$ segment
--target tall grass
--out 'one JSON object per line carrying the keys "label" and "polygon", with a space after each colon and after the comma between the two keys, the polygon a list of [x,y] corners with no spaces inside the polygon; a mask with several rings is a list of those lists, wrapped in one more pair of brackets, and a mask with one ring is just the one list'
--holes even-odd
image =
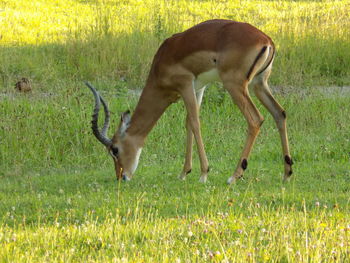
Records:
{"label": "tall grass", "polygon": [[45,84],[45,89],[55,80],[64,78],[73,80],[88,79],[92,80],[106,77],[117,80],[121,77],[128,80],[129,86],[140,87],[147,76],[152,57],[161,42],[173,33],[181,31],[197,23],[208,19],[223,18],[249,22],[269,34],[274,40],[278,49],[272,80],[274,84],[293,86],[342,85],[349,83],[350,20],[348,16],[350,5],[348,1],[195,1],[160,1],[156,0],[138,1],[67,1],[0,1],[1,29],[1,85],[6,88],[10,87],[15,79],[21,76],[28,76],[37,82]]}

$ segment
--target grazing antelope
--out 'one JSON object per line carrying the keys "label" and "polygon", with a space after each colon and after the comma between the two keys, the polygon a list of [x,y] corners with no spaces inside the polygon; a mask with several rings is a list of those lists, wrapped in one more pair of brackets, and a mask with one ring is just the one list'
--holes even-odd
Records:
{"label": "grazing antelope", "polygon": [[[146,137],[168,106],[182,97],[187,111],[186,125],[187,133],[187,141],[185,163],[179,178],[185,179],[192,167],[192,154],[193,134],[196,141],[200,160],[201,173],[200,182],[206,182],[209,168],[200,130],[199,111],[206,85],[213,81],[221,81],[244,116],[248,124],[247,139],[236,168],[232,176],[227,179],[229,185],[242,176],[248,164],[247,160],[264,119],[250,98],[247,84],[252,84],[256,96],[274,117],[281,137],[284,159],[284,179],[288,179],[292,173],[292,161],[289,150],[286,126],[286,113],[271,94],[267,81],[270,74],[275,53],[275,47],[271,38],[250,24],[224,20],[211,20],[199,24],[181,33],[176,34],[165,40],[155,54],[147,81],[133,115],[128,111],[122,114],[120,124],[112,139],[108,138],[106,134],[109,126],[109,113],[108,108],[104,100],[90,84],[86,83],[93,93],[95,98],[95,106],[92,123],[92,130],[97,139],[106,146],[114,161],[117,179],[130,180],[137,167],[142,148]],[[100,132],[97,126],[100,101],[104,107],[105,117],[104,126]]]}

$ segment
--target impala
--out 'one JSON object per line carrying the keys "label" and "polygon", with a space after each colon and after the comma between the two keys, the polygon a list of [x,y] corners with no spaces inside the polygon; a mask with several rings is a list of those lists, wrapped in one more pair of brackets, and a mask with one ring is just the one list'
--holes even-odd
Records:
{"label": "impala", "polygon": [[[201,174],[200,181],[206,182],[209,168],[200,130],[199,111],[205,89],[207,84],[214,81],[222,82],[223,86],[228,92],[244,116],[248,124],[247,138],[244,147],[233,175],[229,177],[227,183],[231,184],[242,176],[248,164],[247,160],[264,119],[249,96],[248,84],[252,84],[255,95],[272,115],[276,123],[281,138],[284,160],[284,180],[288,179],[292,173],[292,161],[289,150],[286,126],[286,113],[272,95],[267,82],[270,74],[275,54],[275,47],[271,38],[250,24],[226,20],[211,20],[199,24],[181,33],[176,34],[167,39],[162,43],[154,57],[146,84],[143,90],[133,115],[128,111],[122,114],[120,124],[112,139],[107,137],[110,116],[106,102],[90,84],[86,83],[93,93],[95,98],[95,105],[92,123],[92,130],[97,139],[105,145],[114,162],[117,179],[129,180],[137,168],[140,155],[146,137],[169,105],[182,97],[187,113],[186,123],[187,135],[186,155],[183,168],[179,177],[184,180],[191,171],[193,135],[197,144],[200,161]],[[105,113],[105,121],[101,132],[97,126],[99,109],[101,102]]]}

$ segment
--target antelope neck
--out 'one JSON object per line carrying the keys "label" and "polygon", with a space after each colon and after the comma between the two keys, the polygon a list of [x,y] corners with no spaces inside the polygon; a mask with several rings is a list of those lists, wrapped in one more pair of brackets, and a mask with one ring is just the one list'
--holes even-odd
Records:
{"label": "antelope neck", "polygon": [[147,86],[146,86],[143,91],[131,119],[130,125],[126,131],[128,135],[134,137],[138,138],[142,141],[141,146],[148,134],[154,126],[169,104],[165,98],[165,100],[160,90]]}

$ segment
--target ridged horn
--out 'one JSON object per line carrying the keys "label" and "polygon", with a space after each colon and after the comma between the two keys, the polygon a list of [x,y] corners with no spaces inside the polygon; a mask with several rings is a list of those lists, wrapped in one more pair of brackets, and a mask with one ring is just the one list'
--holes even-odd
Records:
{"label": "ridged horn", "polygon": [[[91,126],[93,133],[98,140],[104,145],[109,148],[112,144],[112,140],[107,137],[107,133],[109,126],[110,115],[107,104],[106,103],[96,90],[89,82],[85,82],[85,84],[92,92],[94,96],[95,100],[95,105],[92,117]],[[98,127],[98,116],[100,108],[100,103],[101,101],[104,109],[105,117],[105,119],[104,124],[101,133]]]}

